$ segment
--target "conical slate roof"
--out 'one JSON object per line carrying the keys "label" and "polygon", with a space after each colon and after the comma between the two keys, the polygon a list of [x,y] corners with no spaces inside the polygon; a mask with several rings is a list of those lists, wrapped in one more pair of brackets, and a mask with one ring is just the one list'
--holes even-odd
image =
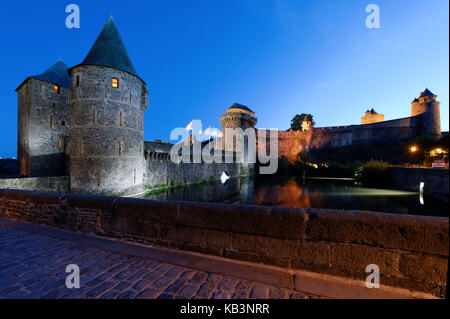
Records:
{"label": "conical slate roof", "polygon": [[16,90],[17,91],[27,80],[31,78],[40,80],[48,82],[56,85],[65,87],[70,88],[71,86],[71,79],[68,73],[68,67],[63,61],[59,60],[52,66],[43,73],[38,75],[28,77]]}
{"label": "conical slate roof", "polygon": [[113,68],[124,71],[137,76],[136,72],[134,68],[112,17],[112,15],[108,20],[85,59],[80,65],[91,65],[104,66]]}
{"label": "conical slate roof", "polygon": [[421,92],[420,97],[434,96],[432,95],[434,95],[431,91],[426,88],[425,91]]}

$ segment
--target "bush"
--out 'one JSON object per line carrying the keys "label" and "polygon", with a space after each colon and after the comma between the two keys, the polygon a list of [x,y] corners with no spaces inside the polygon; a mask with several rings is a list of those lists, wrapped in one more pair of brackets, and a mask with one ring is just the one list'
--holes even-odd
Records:
{"label": "bush", "polygon": [[363,166],[359,168],[355,175],[359,178],[361,183],[365,186],[371,186],[384,187],[391,186],[393,181],[392,173],[390,169],[390,165],[384,161],[371,160],[363,165]]}

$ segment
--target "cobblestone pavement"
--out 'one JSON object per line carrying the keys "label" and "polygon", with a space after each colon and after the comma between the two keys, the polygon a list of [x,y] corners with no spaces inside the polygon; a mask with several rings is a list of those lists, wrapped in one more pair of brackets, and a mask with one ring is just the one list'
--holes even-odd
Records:
{"label": "cobblestone pavement", "polygon": [[[128,256],[72,242],[0,226],[0,298],[44,298],[48,299],[61,298],[157,298],[161,299],[174,298],[238,298],[282,298],[301,299],[314,297],[293,291],[226,276],[204,272],[143,258]],[[65,283],[67,274],[65,270],[68,264],[77,264],[80,268],[80,289],[67,289]]]}

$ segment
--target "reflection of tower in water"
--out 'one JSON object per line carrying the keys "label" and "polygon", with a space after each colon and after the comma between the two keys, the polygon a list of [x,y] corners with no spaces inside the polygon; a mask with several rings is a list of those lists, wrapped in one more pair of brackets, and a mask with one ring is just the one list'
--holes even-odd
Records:
{"label": "reflection of tower in water", "polygon": [[311,208],[311,198],[317,199],[319,194],[317,190],[312,191],[305,188],[299,186],[297,182],[292,178],[282,185],[277,185],[269,188],[265,187],[257,190],[254,196],[254,204],[261,205],[269,205],[289,207],[306,208]]}

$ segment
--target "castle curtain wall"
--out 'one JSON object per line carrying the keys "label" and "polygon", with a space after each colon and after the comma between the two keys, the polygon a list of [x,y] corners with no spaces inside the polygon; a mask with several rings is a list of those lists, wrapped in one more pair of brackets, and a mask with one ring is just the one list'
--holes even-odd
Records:
{"label": "castle curtain wall", "polygon": [[[303,151],[307,151],[312,148],[317,148],[326,146],[339,147],[352,144],[377,142],[389,140],[390,141],[399,141],[416,137],[427,132],[423,123],[427,121],[428,112],[417,116],[363,125],[357,125],[314,128],[308,131],[278,131],[278,147],[279,157],[284,157],[290,159],[294,158]],[[269,131],[267,131],[267,144],[269,141]]]}

